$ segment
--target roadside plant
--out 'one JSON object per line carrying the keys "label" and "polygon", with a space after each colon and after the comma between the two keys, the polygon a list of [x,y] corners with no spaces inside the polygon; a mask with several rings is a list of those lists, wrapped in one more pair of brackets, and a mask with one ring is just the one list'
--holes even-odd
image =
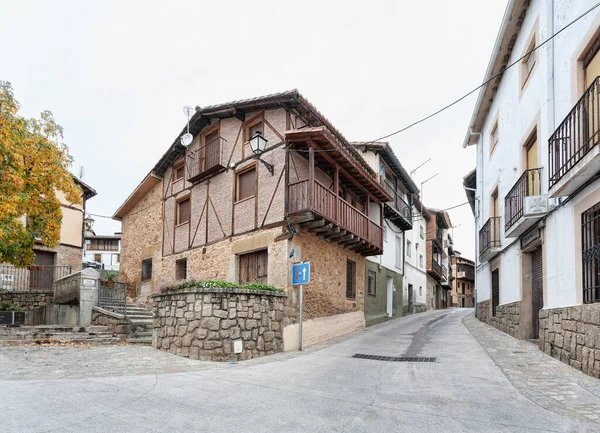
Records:
{"label": "roadside plant", "polygon": [[220,280],[195,280],[191,279],[189,280],[179,281],[175,283],[164,286],[160,288],[160,293],[167,293],[187,289],[192,289],[196,288],[200,289],[211,288],[227,288],[238,289],[257,290],[270,291],[282,294],[283,290],[270,285],[253,283],[242,285]]}
{"label": "roadside plant", "polygon": [[0,311],[23,312],[22,311],[22,310],[17,303],[11,303],[4,301],[0,303]]}

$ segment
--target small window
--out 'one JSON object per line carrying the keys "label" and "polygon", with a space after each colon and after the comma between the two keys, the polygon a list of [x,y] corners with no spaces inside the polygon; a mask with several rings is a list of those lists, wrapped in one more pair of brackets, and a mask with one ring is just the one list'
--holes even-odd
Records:
{"label": "small window", "polygon": [[186,165],[182,164],[179,166],[174,168],[174,180],[176,181],[184,178],[185,172],[185,166]]}
{"label": "small window", "polygon": [[257,283],[266,284],[268,279],[268,250],[262,250],[256,252],[245,254],[239,256],[239,280],[240,284]]}
{"label": "small window", "polygon": [[411,252],[412,244],[410,240],[407,240],[406,251],[406,255],[409,257],[411,257]]}
{"label": "small window", "polygon": [[425,237],[424,229],[423,226],[419,226],[420,228],[420,235],[421,239],[424,239]]}
{"label": "small window", "polygon": [[422,286],[420,286],[419,289],[419,296],[422,296]]}
{"label": "small window", "polygon": [[423,256],[421,253],[419,256],[419,265],[422,269],[424,266],[423,260]]}
{"label": "small window", "polygon": [[242,172],[237,175],[237,194],[236,201],[240,201],[245,199],[256,195],[256,169],[254,166],[253,168]]}
{"label": "small window", "polygon": [[258,132],[262,135],[264,135],[263,121],[261,121],[251,125],[248,129],[248,140],[249,140]]}
{"label": "small window", "polygon": [[346,289],[346,297],[349,299],[356,299],[356,262],[349,260],[347,260]]}
{"label": "small window", "polygon": [[187,278],[187,258],[183,258],[176,261],[176,280],[186,280]]}
{"label": "small window", "polygon": [[94,254],[94,261],[101,263],[102,263],[102,255],[100,254]]}
{"label": "small window", "polygon": [[536,45],[535,43],[536,41],[534,37],[527,48],[526,53],[530,53],[522,61],[522,85],[524,86],[527,82],[535,66],[537,58],[537,51],[533,51]]}
{"label": "small window", "polygon": [[113,254],[113,260],[114,264],[116,264],[120,263],[120,254]]}
{"label": "small window", "polygon": [[368,271],[367,282],[367,286],[368,294],[371,295],[375,296],[376,294],[376,273],[373,271]]}
{"label": "small window", "polygon": [[187,199],[177,203],[177,225],[189,222],[190,218],[191,210],[191,204],[190,199]]}
{"label": "small window", "polygon": [[142,281],[147,281],[152,279],[152,259],[147,259],[142,261],[142,276],[141,274]]}
{"label": "small window", "polygon": [[403,239],[397,235],[396,240],[396,249],[395,262],[395,266],[400,269],[402,269],[403,261]]}
{"label": "small window", "polygon": [[492,129],[490,136],[490,154],[492,154],[495,150],[499,142],[499,132],[498,121],[496,121]]}

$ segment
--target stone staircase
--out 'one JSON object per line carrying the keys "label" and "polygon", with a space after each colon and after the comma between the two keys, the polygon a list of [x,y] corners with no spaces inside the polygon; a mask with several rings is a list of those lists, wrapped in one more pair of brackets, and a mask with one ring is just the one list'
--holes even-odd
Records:
{"label": "stone staircase", "polygon": [[[153,318],[152,311],[141,305],[129,303],[125,305],[126,315],[131,324],[131,329],[126,339],[126,342],[132,344],[152,345]],[[113,302],[108,304],[104,304],[102,308],[115,312],[123,313],[123,302]]]}
{"label": "stone staircase", "polygon": [[37,344],[42,345],[75,345],[79,344],[86,345],[110,345],[119,344],[120,340],[111,333],[106,326],[81,326],[77,325],[73,326],[59,325],[44,325],[40,326],[0,327],[0,346],[5,345]]}

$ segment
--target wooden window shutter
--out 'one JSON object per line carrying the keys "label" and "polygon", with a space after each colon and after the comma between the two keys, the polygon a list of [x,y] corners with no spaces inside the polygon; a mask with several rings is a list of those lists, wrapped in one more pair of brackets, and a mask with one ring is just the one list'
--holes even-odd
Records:
{"label": "wooden window shutter", "polygon": [[255,283],[266,283],[268,276],[268,254],[267,250],[263,250],[257,252],[245,254],[239,256],[239,280],[240,284]]}
{"label": "wooden window shutter", "polygon": [[175,168],[175,180],[178,180],[183,178],[185,174],[185,165],[178,166],[180,167]]}
{"label": "wooden window shutter", "polygon": [[355,262],[348,260],[347,263],[347,272],[346,293],[346,297],[350,299],[355,299]]}
{"label": "wooden window shutter", "polygon": [[189,222],[191,213],[191,203],[189,199],[184,200],[178,203],[178,219],[177,223],[180,224],[187,222]]}
{"label": "wooden window shutter", "polygon": [[239,201],[255,195],[256,193],[256,168],[251,169],[243,172],[238,175],[238,194],[237,201]]}

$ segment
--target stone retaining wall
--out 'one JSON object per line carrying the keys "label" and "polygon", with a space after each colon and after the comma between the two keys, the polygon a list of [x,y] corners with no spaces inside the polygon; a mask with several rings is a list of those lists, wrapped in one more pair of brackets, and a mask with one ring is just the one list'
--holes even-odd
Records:
{"label": "stone retaining wall", "polygon": [[481,302],[480,301],[477,305],[477,309],[476,313],[477,319],[481,321],[481,322],[488,323],[491,321],[489,320],[490,312],[489,314],[490,308],[490,303],[489,299]]}
{"label": "stone retaining wall", "polygon": [[109,330],[124,342],[131,329],[131,323],[121,315],[112,312],[98,307],[93,307],[92,312],[92,324],[94,325],[107,326]]}
{"label": "stone retaining wall", "polygon": [[588,304],[571,307],[540,310],[539,346],[541,350],[557,359],[594,377],[600,377],[600,304]]}
{"label": "stone retaining wall", "polygon": [[[153,308],[154,318],[153,347],[181,356],[202,360],[225,361],[243,360],[275,353],[283,350],[282,326],[285,294],[266,291],[213,288],[209,289],[187,289],[170,293],[157,293],[152,295],[154,301]],[[242,342],[242,353],[234,353],[234,342]]]}
{"label": "stone retaining wall", "polygon": [[489,323],[493,326],[502,331],[516,338],[519,338],[519,317],[520,301],[497,306],[496,311],[496,315],[489,318]]}
{"label": "stone retaining wall", "polygon": [[53,290],[47,291],[0,291],[0,302],[16,303],[23,311],[27,311],[52,304],[53,298]]}

